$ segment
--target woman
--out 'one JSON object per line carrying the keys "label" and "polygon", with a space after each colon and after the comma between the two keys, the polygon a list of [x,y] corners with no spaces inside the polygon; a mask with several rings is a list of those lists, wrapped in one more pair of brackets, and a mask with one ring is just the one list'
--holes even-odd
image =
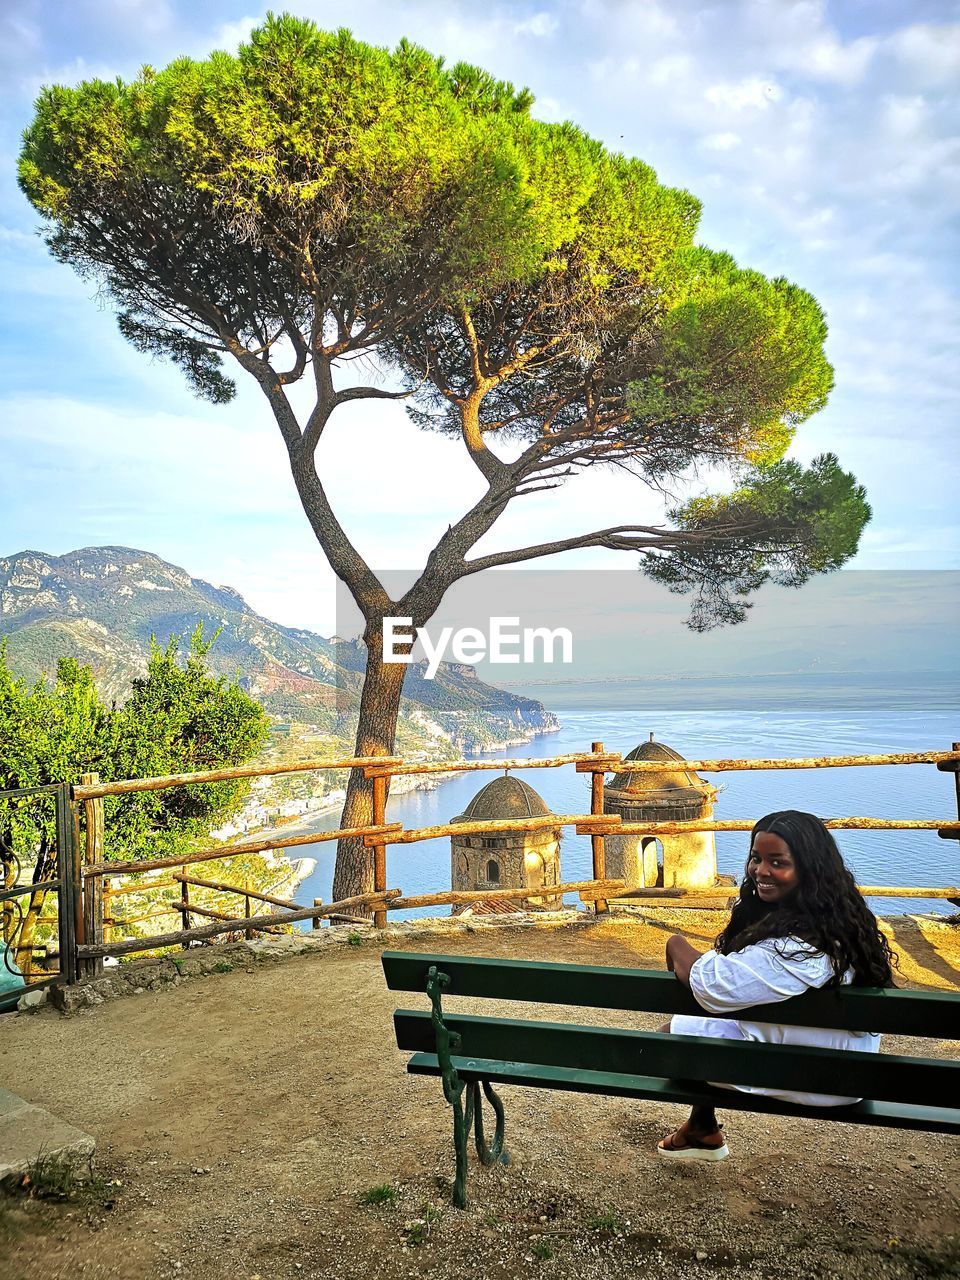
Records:
{"label": "woman", "polygon": [[[667,965],[708,1013],[727,1013],[796,996],[807,990],[847,983],[868,987],[893,987],[891,965],[895,956],[859,892],[830,832],[815,815],[791,810],[768,814],[755,825],[739,898],[713,950],[702,955],[678,934],[667,940]],[[878,1052],[880,1035],[676,1014],[664,1029],[681,1034]],[[713,1106],[695,1106],[685,1124],[658,1143],[658,1155],[674,1159],[722,1160],[729,1154]],[[816,1106],[846,1105],[859,1099],[732,1085],[743,1091]]]}

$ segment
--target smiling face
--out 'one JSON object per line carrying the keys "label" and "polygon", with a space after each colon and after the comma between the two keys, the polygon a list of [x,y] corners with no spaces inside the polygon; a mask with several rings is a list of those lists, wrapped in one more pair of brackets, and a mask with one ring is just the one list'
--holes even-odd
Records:
{"label": "smiling face", "polygon": [[747,873],[754,882],[760,902],[772,905],[780,903],[793,892],[799,881],[797,869],[789,846],[783,838],[771,832],[756,832],[747,864]]}

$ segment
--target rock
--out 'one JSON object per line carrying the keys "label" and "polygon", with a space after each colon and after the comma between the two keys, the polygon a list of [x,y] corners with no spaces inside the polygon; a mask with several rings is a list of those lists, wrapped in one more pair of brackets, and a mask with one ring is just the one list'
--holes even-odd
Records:
{"label": "rock", "polygon": [[84,1008],[95,1006],[103,1003],[103,997],[90,986],[83,984],[69,986],[58,985],[50,988],[49,1000],[52,1005],[66,1015]]}
{"label": "rock", "polygon": [[90,1135],[67,1123],[38,1106],[29,1104],[9,1091],[0,1089],[0,1181],[24,1172],[41,1158],[71,1160],[79,1167],[88,1162],[95,1149],[95,1140]]}
{"label": "rock", "polygon": [[[266,935],[247,940],[238,945],[242,950],[258,959],[297,955],[316,949],[317,941],[308,935],[298,933],[290,935]],[[186,972],[188,962],[184,962],[182,971]]]}
{"label": "rock", "polygon": [[17,1005],[18,1011],[25,1012],[38,1009],[48,1002],[48,988],[33,988],[27,990],[20,998]]}

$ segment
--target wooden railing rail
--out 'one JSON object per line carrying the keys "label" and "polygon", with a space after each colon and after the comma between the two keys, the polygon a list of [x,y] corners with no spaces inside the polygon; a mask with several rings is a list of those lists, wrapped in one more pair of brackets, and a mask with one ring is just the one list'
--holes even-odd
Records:
{"label": "wooden railing rail", "polygon": [[272,895],[244,886],[237,886],[221,881],[212,881],[189,877],[182,873],[174,876],[174,882],[186,883],[194,886],[224,893],[233,894],[257,901],[290,909],[297,909],[300,905],[292,900]]}
{"label": "wooden railing rail", "polygon": [[[397,889],[381,894],[373,893],[358,895],[325,905],[318,904],[288,912],[244,918],[235,918],[229,921],[145,938],[130,939],[117,943],[96,945],[84,944],[78,947],[78,953],[81,958],[116,956],[177,945],[186,942],[206,939],[247,926],[259,929],[269,926],[288,924],[307,919],[335,915],[354,907],[367,908],[400,896],[401,891]],[[195,909],[192,902],[189,906],[190,913]]]}
{"label": "wooden railing rail", "polygon": [[490,834],[547,830],[571,825],[581,828],[600,829],[607,831],[619,831],[621,827],[620,816],[613,814],[577,814],[571,815],[552,814],[529,818],[493,819],[441,824],[427,827],[396,830],[364,837],[364,842],[369,846],[378,841],[384,844],[399,844],[414,843],[443,836],[461,834]]}
{"label": "wooden railing rail", "polygon": [[527,758],[484,760],[457,760],[446,762],[425,762],[393,764],[388,758],[377,758],[364,766],[364,774],[366,778],[402,776],[439,773],[468,772],[560,767],[571,764],[578,765],[591,765],[608,760],[614,762],[620,759],[619,754],[597,753],[572,753],[546,758]]}
{"label": "wooden railing rail", "polygon": [[148,880],[128,885],[109,888],[109,895],[113,897],[145,892],[161,888],[173,887],[177,882],[173,877],[154,880]]}
{"label": "wooden railing rail", "polygon": [[[687,832],[722,831],[751,831],[756,823],[756,819],[699,819],[688,821],[658,821],[647,823],[623,823],[610,834],[624,835],[641,834],[654,836],[662,834],[681,834]],[[960,831],[960,821],[936,819],[893,819],[854,816],[838,818],[823,818],[823,823],[827,828],[842,830],[935,830]]]}
{"label": "wooden railing rail", "polygon": [[338,759],[326,759],[292,762],[274,766],[252,765],[174,775],[166,775],[143,779],[134,779],[83,785],[73,787],[73,798],[81,802],[105,797],[166,789],[178,786],[217,782],[248,777],[271,776],[295,772],[344,769],[373,765],[402,765],[402,759],[397,757],[346,757]]}
{"label": "wooden railing rail", "polygon": [[[604,767],[605,772],[629,773],[698,771],[705,772],[768,770],[797,770],[801,769],[947,763],[960,760],[960,752],[952,750],[939,752],[896,753],[794,758],[741,759],[726,758],[720,759],[653,761],[620,760]],[[593,772],[590,762],[585,761],[577,766],[577,772]]]}
{"label": "wooden railing rail", "polygon": [[[86,878],[107,875],[130,874],[235,856],[239,854],[261,852],[278,848],[287,848],[333,840],[371,835],[376,833],[375,827],[368,826],[315,832],[304,835],[284,837],[280,836],[230,845],[224,845],[184,855],[180,854],[167,858],[133,861],[124,863],[103,861],[86,866],[83,873]],[[382,829],[385,834],[402,829],[402,823],[385,824]]]}
{"label": "wooden railing rail", "polygon": [[[321,918],[351,919],[351,910],[372,911],[375,925],[383,928],[389,911],[444,905],[465,905],[482,900],[525,901],[574,893],[604,912],[608,899],[630,898],[688,906],[726,901],[737,892],[736,886],[722,884],[703,890],[632,888],[606,875],[605,838],[616,836],[750,831],[756,820],[744,818],[631,823],[604,811],[604,776],[611,773],[712,772],[927,764],[955,774],[960,804],[960,743],[952,743],[952,750],[765,759],[627,760],[594,741],[591,751],[537,759],[462,760],[408,763],[398,756],[354,756],[267,766],[258,765],[102,783],[96,774],[86,774],[72,793],[87,822],[82,870],[84,912],[77,953],[84,975],[100,973],[103,958],[208,939],[232,930],[273,931],[310,918],[317,927]],[[110,862],[103,858],[103,800],[107,797],[256,776],[357,768],[374,781],[372,824],[287,836],[276,834],[163,858]],[[401,889],[387,889],[386,847],[457,835],[519,833],[566,827],[591,837],[593,876],[588,880],[515,889],[453,890],[404,895]],[[579,773],[591,773],[590,813],[447,823],[411,829],[386,821],[387,793],[391,777],[571,766]],[[293,900],[224,880],[198,878],[186,868],[208,861],[357,837],[372,851],[373,891],[335,902],[302,907]],[[960,819],[825,817],[826,827],[839,830],[937,831],[944,838],[960,839]],[[149,913],[123,919],[108,911],[114,897],[180,885],[181,899],[157,905]],[[184,927],[174,933],[138,939],[109,940],[104,928],[179,913]],[[863,896],[960,900],[960,888],[953,886],[915,887],[861,885]],[[244,898],[243,918],[191,900],[190,887]],[[163,879],[115,887],[110,878],[177,868]],[[251,902],[282,908],[280,913],[252,915]],[[213,922],[191,928],[191,913]]]}

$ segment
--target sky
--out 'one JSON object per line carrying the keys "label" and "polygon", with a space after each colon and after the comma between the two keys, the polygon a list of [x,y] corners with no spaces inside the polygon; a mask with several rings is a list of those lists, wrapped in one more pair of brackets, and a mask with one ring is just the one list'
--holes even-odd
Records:
{"label": "sky", "polygon": [[[413,661],[460,661],[473,664],[480,678],[495,685],[669,676],[755,677],[759,675],[791,676],[843,672],[865,675],[883,674],[892,699],[901,689],[903,673],[957,674],[956,637],[960,629],[960,572],[945,570],[852,570],[815,577],[801,591],[769,584],[754,595],[746,624],[697,633],[684,626],[689,603],[633,570],[556,572],[527,568],[472,575],[453,586],[413,647]],[[363,634],[363,621],[345,586],[337,585],[337,634],[349,638]],[[397,600],[410,585],[410,574],[385,572],[385,586]],[[409,621],[394,627],[395,633],[413,634]],[[533,633],[538,629],[553,634],[553,640]]]}
{"label": "sky", "polygon": [[[828,448],[866,486],[874,514],[852,567],[865,570],[960,569],[960,452],[955,431],[958,403],[958,271],[960,3],[937,0],[566,0],[478,5],[471,0],[298,1],[291,11],[388,47],[405,35],[452,62],[465,59],[533,91],[541,119],[570,119],[611,148],[645,159],[665,184],[689,188],[704,204],[698,240],[770,275],[784,275],[816,294],[827,314],[837,384],[826,409],[801,427],[790,454],[805,462]],[[194,399],[176,370],[138,354],[120,338],[112,314],[68,268],[53,261],[35,232],[39,221],[15,184],[18,142],[41,84],[135,75],[139,66],[236,46],[267,12],[251,0],[4,0],[0,25],[0,558],[29,548],[59,554],[77,547],[112,543],[150,551],[209,581],[233,585],[258,611],[277,621],[331,633],[335,624],[333,580],[298,503],[279,436],[260,396],[238,376],[239,396],[219,408]],[[379,569],[421,566],[434,540],[478,496],[478,477],[457,443],[419,434],[396,404],[344,405],[326,432],[319,462],[334,508],[362,553]],[[501,549],[612,524],[642,522],[662,515],[662,502],[633,479],[594,472],[553,493],[514,505],[480,549]],[[543,562],[543,568],[597,571],[630,568],[621,554],[593,550]]]}

